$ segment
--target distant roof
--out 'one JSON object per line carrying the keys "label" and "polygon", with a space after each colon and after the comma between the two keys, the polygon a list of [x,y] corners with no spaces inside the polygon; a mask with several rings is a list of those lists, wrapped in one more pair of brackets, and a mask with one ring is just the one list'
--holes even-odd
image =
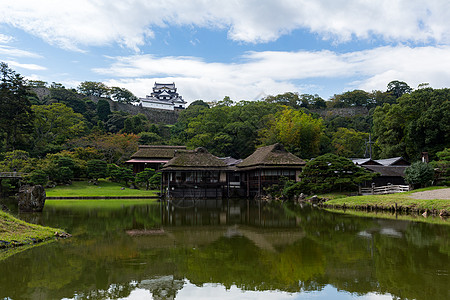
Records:
{"label": "distant roof", "polygon": [[179,170],[228,170],[228,166],[224,161],[213,155],[208,152],[205,148],[201,147],[192,150],[184,150],[176,151],[174,157],[167,163],[163,166],[162,171]]}
{"label": "distant roof", "polygon": [[376,172],[381,174],[381,176],[394,177],[404,177],[405,173],[404,175],[405,169],[409,166],[388,166],[378,165],[380,166],[374,165],[363,165],[363,167],[373,172]]}
{"label": "distant roof", "polygon": [[351,158],[352,162],[357,165],[380,165],[382,164],[378,162],[369,158]]}
{"label": "distant roof", "polygon": [[179,146],[157,145],[139,145],[139,150],[130,157],[133,159],[139,158],[152,159],[167,159],[167,161],[174,157],[174,155],[175,151],[180,150],[185,150],[187,146]]}
{"label": "distant roof", "polygon": [[234,166],[240,163],[241,161],[242,163],[242,159],[236,159],[232,157],[220,157],[221,160],[225,162],[228,166]]}
{"label": "distant roof", "polygon": [[170,83],[156,83],[155,81],[154,88],[161,88],[166,87],[171,89],[175,88],[175,84],[174,82]]}
{"label": "distant roof", "polygon": [[285,149],[281,144],[277,143],[269,146],[261,147],[255,150],[256,151],[236,166],[240,169],[244,168],[267,167],[274,167],[278,166],[287,167],[300,167],[306,164],[303,160],[291,153],[285,150]]}
{"label": "distant roof", "polygon": [[402,157],[395,157],[393,158],[384,159],[374,160],[377,162],[382,165],[387,166],[398,165],[409,166],[410,164],[409,162]]}

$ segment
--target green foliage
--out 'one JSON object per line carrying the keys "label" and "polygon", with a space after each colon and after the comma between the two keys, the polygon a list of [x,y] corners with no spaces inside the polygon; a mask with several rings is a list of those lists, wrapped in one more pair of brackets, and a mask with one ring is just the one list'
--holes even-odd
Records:
{"label": "green foliage", "polygon": [[410,88],[408,84],[404,82],[395,80],[396,81],[391,81],[387,86],[387,92],[394,96],[396,98],[398,98],[405,94],[410,93],[412,92],[412,88]]}
{"label": "green foliage", "polygon": [[434,161],[432,165],[437,168],[437,173],[438,177],[437,179],[442,182],[442,184],[446,185],[450,185],[450,148],[447,148],[442,151],[438,152],[437,153],[438,161]]}
{"label": "green foliage", "polygon": [[[144,171],[140,172],[136,174],[136,182],[139,183],[145,183],[146,185],[146,190],[148,190],[150,186],[150,181],[155,174],[155,170],[150,168],[145,168]],[[155,180],[156,179],[153,179],[153,183]],[[158,183],[159,185],[159,182]]]}
{"label": "green foliage", "polygon": [[124,167],[120,167],[116,165],[112,164],[108,164],[107,169],[107,173],[111,180],[115,182],[123,182],[127,187],[128,183],[133,181],[135,177],[131,169]]}
{"label": "green foliage", "polygon": [[89,160],[87,163],[87,172],[88,178],[91,178],[97,181],[100,178],[106,178],[107,176],[107,164],[105,161],[97,159],[92,159],[94,160]]}
{"label": "green foliage", "polygon": [[418,187],[424,187],[430,184],[434,176],[434,172],[433,168],[430,164],[420,161],[415,162],[405,169],[405,181],[409,184],[413,185],[417,188]]}
{"label": "green foliage", "polygon": [[48,181],[49,177],[45,171],[38,169],[36,169],[29,174],[28,182],[31,184],[36,185],[40,185],[45,186]]}
{"label": "green foliage", "polygon": [[423,88],[415,91],[410,94],[405,94],[399,98],[397,104],[385,104],[381,107],[376,107],[373,118],[373,128],[377,143],[381,150],[381,157],[387,157],[402,156],[408,159],[413,160],[419,159],[421,152],[428,152],[431,159],[435,158],[436,152],[450,146],[450,89],[441,89]]}
{"label": "green foliage", "polygon": [[107,121],[109,117],[111,114],[110,105],[108,101],[104,99],[99,99],[99,100],[97,103],[97,114],[98,118],[102,121]]}
{"label": "green foliage", "polygon": [[202,105],[189,106],[187,110],[181,113],[179,119],[178,124],[171,130],[181,143],[185,143],[190,147],[197,147],[202,146],[207,148],[213,154],[219,156],[245,157],[253,153],[257,144],[258,133],[266,124],[265,118],[281,109],[281,106],[263,101],[248,102],[246,101],[241,101],[232,106],[219,105],[209,109]]}
{"label": "green foliage", "polygon": [[283,144],[289,151],[302,158],[309,158],[313,157],[319,153],[319,148],[321,136],[323,133],[323,124],[321,119],[314,119],[311,115],[298,111],[286,107],[284,110],[275,114],[274,118],[270,121],[267,129],[261,131],[261,140],[263,144],[267,145],[279,142]]}
{"label": "green foliage", "polygon": [[153,132],[142,132],[138,135],[139,137],[139,145],[150,145],[154,144],[159,143],[162,139],[159,135]]}
{"label": "green foliage", "polygon": [[356,165],[349,159],[332,154],[325,154],[310,161],[306,164],[300,176],[301,182],[297,183],[295,188],[298,192],[309,193],[324,193],[334,191],[351,191],[356,189],[357,185],[367,180],[370,180],[377,175],[370,172]]}
{"label": "green foliage", "polygon": [[28,100],[29,92],[27,88],[26,82],[23,77],[11,70],[6,63],[0,62],[0,137],[4,134],[4,145],[6,150],[14,150],[19,146],[24,144],[26,135],[32,131],[33,118],[33,114],[30,101]]}
{"label": "green foliage", "polygon": [[87,96],[103,97],[109,95],[109,88],[104,84],[100,82],[86,81],[85,81],[81,83],[80,84],[77,88],[80,94]]}
{"label": "green foliage", "polygon": [[351,158],[359,157],[363,157],[365,150],[365,143],[369,137],[369,133],[358,132],[353,129],[339,128],[333,135],[332,144],[335,149],[335,154],[346,157]]}
{"label": "green foliage", "polygon": [[116,87],[112,87],[110,90],[111,98],[116,101],[123,103],[130,103],[139,102],[139,99],[130,91],[124,88]]}
{"label": "green foliage", "polygon": [[34,123],[34,131],[33,135],[34,143],[34,152],[40,154],[41,154],[49,149],[49,145],[60,145],[66,142],[70,138],[81,136],[86,132],[87,128],[82,115],[74,112],[73,109],[61,103],[53,103],[49,105],[33,105],[32,110],[35,116]]}
{"label": "green foliage", "polygon": [[298,93],[288,92],[274,96],[268,96],[264,99],[266,102],[279,104],[281,105],[285,105],[296,109],[300,108],[303,103],[303,107],[309,106],[308,105],[309,97],[305,95],[307,94],[302,95],[302,100],[300,97]]}
{"label": "green foliage", "polygon": [[30,158],[28,152],[21,150],[16,150],[5,153],[2,161],[0,161],[0,172],[22,172],[26,173],[31,171],[33,169],[33,165],[35,161],[34,159]]}

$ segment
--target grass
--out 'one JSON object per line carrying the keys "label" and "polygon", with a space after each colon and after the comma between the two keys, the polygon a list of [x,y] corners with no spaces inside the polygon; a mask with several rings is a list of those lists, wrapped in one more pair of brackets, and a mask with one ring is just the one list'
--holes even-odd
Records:
{"label": "grass", "polygon": [[29,244],[35,244],[33,243],[44,241],[54,237],[55,232],[63,232],[63,230],[31,224],[16,218],[7,213],[0,211],[0,247],[6,248]]}
{"label": "grass", "polygon": [[128,188],[122,189],[123,187],[121,184],[107,181],[105,180],[99,180],[99,185],[94,185],[86,181],[74,181],[71,185],[57,186],[54,188],[46,189],[47,197],[126,197],[149,196],[155,196],[158,191],[154,190],[144,190],[130,189]]}
{"label": "grass", "polygon": [[443,187],[432,187],[430,188],[420,189],[408,192],[385,195],[370,195],[335,198],[326,202],[325,205],[333,205],[342,206],[344,205],[349,208],[354,208],[363,207],[368,205],[375,206],[382,208],[388,208],[394,206],[396,202],[398,207],[405,207],[412,209],[424,210],[426,209],[430,210],[434,209],[439,210],[443,209],[450,210],[450,200],[435,199],[431,200],[414,199],[409,197],[411,194],[417,192],[441,188]]}

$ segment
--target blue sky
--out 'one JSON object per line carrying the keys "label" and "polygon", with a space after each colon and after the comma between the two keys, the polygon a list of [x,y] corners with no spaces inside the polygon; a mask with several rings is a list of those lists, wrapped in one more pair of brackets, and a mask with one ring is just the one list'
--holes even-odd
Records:
{"label": "blue sky", "polygon": [[234,101],[258,99],[262,96],[290,92],[318,94],[326,100],[335,94],[355,89],[372,90],[385,90],[388,83],[393,80],[405,81],[414,89],[421,83],[428,83],[435,88],[450,87],[450,1],[382,0],[375,1],[355,0],[230,0],[226,1],[204,0],[135,0],[131,1],[105,0],[13,0],[0,0],[0,59],[26,78],[60,83],[76,88],[81,81],[100,81],[110,86],[117,86],[130,89],[138,98],[150,93],[154,82],[175,82],[181,95],[189,102],[199,99],[207,101],[220,100],[229,95]]}

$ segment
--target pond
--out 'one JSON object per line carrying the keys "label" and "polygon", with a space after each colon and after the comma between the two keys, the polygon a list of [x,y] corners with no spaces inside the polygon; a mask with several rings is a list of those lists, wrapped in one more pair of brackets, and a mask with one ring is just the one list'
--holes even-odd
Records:
{"label": "pond", "polygon": [[346,215],[309,207],[299,208],[275,205],[260,205],[242,201],[181,202],[171,204],[132,200],[78,201],[47,201],[42,214],[19,214],[20,218],[30,222],[64,229],[73,234],[72,238],[41,245],[10,256],[0,263],[0,299],[271,299],[450,299],[450,226],[435,224]]}

